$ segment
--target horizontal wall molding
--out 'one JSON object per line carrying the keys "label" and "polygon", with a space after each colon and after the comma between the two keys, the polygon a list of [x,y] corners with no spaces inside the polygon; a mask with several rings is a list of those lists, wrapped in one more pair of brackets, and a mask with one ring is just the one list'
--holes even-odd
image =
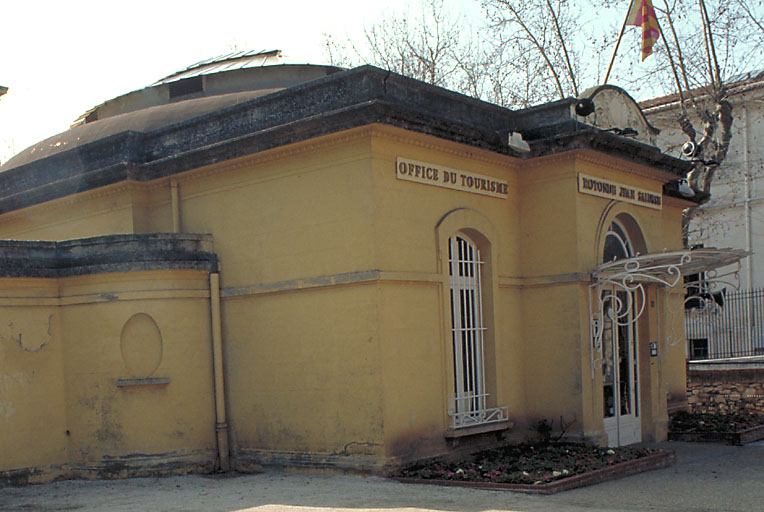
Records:
{"label": "horizontal wall molding", "polygon": [[377,270],[362,271],[297,279],[232,287],[221,287],[221,298],[228,298],[279,293],[345,285],[376,282],[380,280],[381,271]]}
{"label": "horizontal wall molding", "polygon": [[116,386],[121,388],[132,387],[139,387],[163,385],[169,384],[171,379],[168,377],[149,377],[147,378],[117,379]]}
{"label": "horizontal wall molding", "polygon": [[59,297],[42,296],[38,297],[24,297],[0,296],[0,307],[15,307],[46,306],[54,307],[72,305],[120,301],[176,299],[209,299],[209,290],[186,290],[164,289],[162,290],[145,290],[122,292],[108,292],[74,295],[63,295]]}
{"label": "horizontal wall molding", "polygon": [[550,275],[527,277],[528,278],[506,277],[499,277],[499,287],[515,287],[522,288],[548,286],[552,285],[577,283],[582,284],[589,284],[592,278],[590,273],[582,272],[572,273]]}
{"label": "horizontal wall molding", "polygon": [[[311,277],[297,279],[221,288],[221,298],[233,298],[250,296],[292,292],[328,287],[353,285],[358,284],[384,283],[438,285],[443,284],[444,276],[438,273],[387,271],[374,269],[362,271]],[[498,284],[500,288],[524,288],[565,284],[588,284],[591,280],[591,275],[587,273],[573,273],[525,278],[500,276]]]}
{"label": "horizontal wall molding", "polygon": [[109,293],[85,294],[81,295],[63,296],[59,299],[59,304],[63,306],[68,305],[122,301],[147,300],[174,299],[209,299],[209,290],[149,290],[147,291],[137,291]]}

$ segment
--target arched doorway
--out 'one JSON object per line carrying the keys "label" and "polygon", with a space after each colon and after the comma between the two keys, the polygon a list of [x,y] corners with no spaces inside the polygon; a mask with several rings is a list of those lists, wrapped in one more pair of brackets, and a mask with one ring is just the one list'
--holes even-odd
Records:
{"label": "arched doorway", "polygon": [[[641,299],[633,291],[612,287],[606,287],[601,290],[601,299],[603,304],[602,347],[602,385],[604,429],[608,437],[608,446],[615,446],[632,444],[642,440],[640,408],[638,344],[637,321],[635,321],[636,301]],[[627,226],[618,219],[614,219],[609,226],[605,236],[602,260],[606,262],[630,258],[636,255],[634,244],[628,233]]]}

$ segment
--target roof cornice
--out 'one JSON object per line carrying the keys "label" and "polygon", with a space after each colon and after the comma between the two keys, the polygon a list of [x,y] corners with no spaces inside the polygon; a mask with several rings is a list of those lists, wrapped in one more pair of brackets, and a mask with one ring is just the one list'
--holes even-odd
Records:
{"label": "roof cornice", "polygon": [[[586,129],[571,119],[545,119],[544,138],[530,141],[532,149],[530,155],[516,152],[507,146],[507,133],[533,129],[533,112],[564,116],[569,110],[565,101],[552,104],[553,108],[541,108],[517,112],[370,66],[363,66],[202,114],[196,117],[148,131],[130,130],[106,134],[92,142],[79,144],[74,132],[66,149],[15,166],[12,159],[0,173],[0,214],[76,193],[128,180],[145,182],[321,136],[372,124],[384,124],[505,155],[526,158],[583,147],[624,156],[675,173],[685,164],[651,147],[599,130]],[[100,122],[95,120],[88,129],[97,130]]]}

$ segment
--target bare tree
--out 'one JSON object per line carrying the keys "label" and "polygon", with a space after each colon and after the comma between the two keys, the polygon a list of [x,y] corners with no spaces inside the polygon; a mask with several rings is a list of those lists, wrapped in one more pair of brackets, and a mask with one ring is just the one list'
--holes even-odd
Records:
{"label": "bare tree", "polygon": [[[330,63],[348,66],[361,63],[368,63],[508,107],[526,107],[556,98],[578,94],[582,81],[581,63],[584,59],[577,32],[580,26],[577,6],[566,0],[498,0],[495,5],[484,2],[485,18],[470,26],[463,17],[449,14],[445,0],[421,0],[418,13],[409,17],[395,14],[367,27],[364,32],[364,41],[341,41],[325,33],[325,52]],[[606,51],[608,43],[615,38],[611,33],[605,42],[602,37],[591,38],[590,45],[598,56]]]}
{"label": "bare tree", "polygon": [[324,33],[324,55],[330,65],[345,67],[352,67],[360,63],[355,59],[359,56],[358,51],[353,47],[351,41],[343,42],[339,41],[332,34]]}
{"label": "bare tree", "polygon": [[577,96],[579,90],[578,65],[579,59],[573,48],[569,49],[575,37],[575,24],[577,17],[570,9],[571,4],[565,0],[494,0],[482,2],[496,38],[497,46],[516,48],[522,57],[521,62],[530,63],[535,61],[534,71],[524,78],[531,78],[538,83],[547,83],[551,84],[545,91],[546,95],[562,98],[571,95]]}
{"label": "bare tree", "polygon": [[529,55],[520,56],[518,48],[496,44],[485,20],[473,27],[464,16],[450,14],[445,0],[420,0],[419,9],[413,11],[414,16],[404,16],[397,13],[365,28],[363,41],[339,40],[330,34],[325,34],[325,54],[331,64],[350,67],[364,62],[507,107],[528,106],[535,100],[543,101],[546,97],[535,87],[519,90],[514,85],[517,73],[533,75],[537,65]]}
{"label": "bare tree", "polygon": [[[736,4],[737,4],[749,19],[760,31],[760,35],[764,33],[764,20],[760,11],[756,13],[756,7],[751,5],[748,1],[744,0],[737,0]],[[759,0],[758,5],[759,9],[761,8],[762,2]]]}
{"label": "bare tree", "polygon": [[[695,167],[687,177],[692,188],[708,192],[715,173],[728,152],[733,120],[732,105],[728,99],[729,92],[722,67],[735,64],[728,61],[729,53],[735,43],[732,31],[735,24],[730,17],[731,9],[717,5],[715,10],[710,12],[705,0],[697,0],[697,10],[677,2],[671,4],[664,0],[662,12],[668,31],[663,31],[665,52],[674,80],[679,109],[677,122],[688,139],[683,152],[691,158]],[[675,20],[681,17],[698,20],[696,37],[687,36],[680,38]],[[720,42],[723,53],[721,61],[717,47]]]}
{"label": "bare tree", "polygon": [[419,12],[412,17],[393,15],[364,29],[365,41],[360,45],[352,41],[341,43],[330,35],[325,35],[325,52],[332,64],[347,65],[359,62],[368,63],[436,85],[478,95],[483,92],[483,67],[486,63],[480,60],[481,52],[474,47],[480,45],[469,29],[465,30],[464,22],[461,17],[452,17],[444,7],[444,0],[424,0],[419,6]]}

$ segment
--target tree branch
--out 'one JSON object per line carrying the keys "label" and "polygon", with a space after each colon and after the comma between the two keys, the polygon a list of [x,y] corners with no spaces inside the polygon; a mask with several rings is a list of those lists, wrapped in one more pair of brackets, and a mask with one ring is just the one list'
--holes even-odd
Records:
{"label": "tree branch", "polygon": [[529,28],[513,5],[508,1],[503,1],[502,4],[506,6],[514,16],[514,21],[521,27],[542,57],[553,76],[561,99],[565,99],[565,94],[558,74],[554,65],[553,65],[546,52],[543,45],[539,42],[535,35]]}
{"label": "tree branch", "polygon": [[571,64],[565,41],[561,31],[557,14],[555,12],[550,0],[546,0],[546,3],[551,15],[555,28],[558,40],[562,48],[564,54],[566,65],[574,92],[575,97],[579,97],[577,82],[572,65]]}

